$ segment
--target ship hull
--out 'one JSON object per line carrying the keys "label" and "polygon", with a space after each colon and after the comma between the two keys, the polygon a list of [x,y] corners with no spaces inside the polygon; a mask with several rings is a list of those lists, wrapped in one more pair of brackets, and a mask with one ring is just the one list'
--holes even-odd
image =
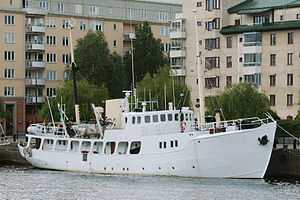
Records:
{"label": "ship hull", "polygon": [[[80,151],[76,152],[67,151],[45,150],[42,147],[38,149],[31,148],[29,153],[27,147],[19,146],[19,150],[22,156],[32,165],[38,168],[71,171],[76,171],[105,174],[132,174],[182,176],[187,177],[208,177],[231,178],[263,178],[267,168],[271,155],[276,127],[276,122],[272,122],[253,129],[239,130],[228,132],[212,134],[201,134],[197,135],[195,132],[171,134],[166,136],[150,136],[138,138],[142,144],[142,151],[138,154],[127,154],[125,155],[116,153],[109,155],[102,153],[84,152]],[[159,142],[169,144],[170,141],[178,141],[178,147],[165,147],[159,148]],[[259,138],[261,138],[266,135],[268,140],[267,144],[260,144]],[[52,137],[41,136],[41,141]],[[122,141],[121,137],[118,141]]]}

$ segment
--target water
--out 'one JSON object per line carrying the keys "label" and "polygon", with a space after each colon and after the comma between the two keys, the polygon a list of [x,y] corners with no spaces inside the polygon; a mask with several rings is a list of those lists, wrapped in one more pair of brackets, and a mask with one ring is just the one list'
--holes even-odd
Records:
{"label": "water", "polygon": [[204,179],[174,177],[152,176],[122,175],[104,175],[73,172],[66,172],[36,169],[31,167],[3,166],[0,169],[0,199],[146,199],[161,200],[178,199],[182,200],[195,199],[256,199],[300,199],[300,181],[295,180],[291,182],[277,181],[271,181],[260,179]]}

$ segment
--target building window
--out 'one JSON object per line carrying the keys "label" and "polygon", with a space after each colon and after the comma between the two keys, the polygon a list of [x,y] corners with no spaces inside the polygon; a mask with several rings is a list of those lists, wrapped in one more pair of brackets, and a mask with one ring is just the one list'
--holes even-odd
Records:
{"label": "building window", "polygon": [[284,15],[280,15],[280,20],[283,21],[284,19]]}
{"label": "building window", "polygon": [[300,14],[296,14],[296,19],[300,19]]}
{"label": "building window", "polygon": [[113,24],[113,30],[117,30],[117,24]]}
{"label": "building window", "polygon": [[64,12],[64,3],[60,3],[62,2],[58,3],[58,12]]}
{"label": "building window", "polygon": [[294,42],[294,32],[290,32],[289,34],[288,32],[288,44],[293,44]]}
{"label": "building window", "polygon": [[82,14],[83,6],[80,4],[75,4],[75,13],[78,14]]}
{"label": "building window", "polygon": [[62,20],[62,28],[64,29],[68,29],[70,24],[70,21],[68,20]]}
{"label": "building window", "polygon": [[15,43],[15,36],[17,36],[13,33],[5,33],[5,38],[4,36],[5,40],[5,43]]}
{"label": "building window", "polygon": [[108,14],[111,15],[113,14],[113,9],[112,8],[108,8]]}
{"label": "building window", "polygon": [[267,23],[269,23],[269,16],[254,16],[253,19],[253,24],[256,25]]}
{"label": "building window", "polygon": [[47,27],[50,28],[55,28],[56,26],[56,19],[50,18],[48,18],[47,21]]}
{"label": "building window", "polygon": [[15,70],[13,69],[5,69],[4,74],[4,78],[9,79],[14,79],[15,77]]}
{"label": "building window", "polygon": [[198,7],[202,7],[202,2],[197,2],[196,5]]}
{"label": "building window", "polygon": [[288,53],[287,56],[287,65],[293,65],[293,53]]}
{"label": "building window", "polygon": [[117,47],[117,40],[114,40],[113,43],[113,47]]}
{"label": "building window", "polygon": [[47,62],[50,63],[56,63],[56,54],[51,53],[47,53]]}
{"label": "building window", "polygon": [[227,56],[226,59],[226,66],[227,68],[231,68],[232,66],[232,56]]}
{"label": "building window", "polygon": [[51,4],[47,1],[40,1],[39,5],[40,9],[44,10],[49,11],[50,5]]}
{"label": "building window", "polygon": [[218,88],[219,86],[219,76],[215,76],[217,77],[205,78],[205,88],[209,89],[214,88]]}
{"label": "building window", "polygon": [[47,71],[47,80],[56,80],[56,71]]}
{"label": "building window", "polygon": [[15,23],[15,16],[11,15],[5,15],[4,17],[4,21],[5,25],[14,25]]}
{"label": "building window", "polygon": [[270,95],[270,106],[275,106],[276,100],[276,96],[274,95]]}
{"label": "building window", "polygon": [[56,88],[47,88],[47,92],[46,90],[47,94],[48,97],[52,97],[56,96]]}
{"label": "building window", "polygon": [[275,66],[276,64],[276,54],[270,54],[270,66]]}
{"label": "building window", "polygon": [[292,86],[293,84],[293,74],[287,74],[287,84],[288,86]]}
{"label": "building window", "polygon": [[47,45],[56,45],[56,36],[48,36],[47,35],[46,40]]}
{"label": "building window", "polygon": [[205,68],[210,69],[215,68],[219,68],[220,66],[219,57],[206,57],[205,60]]}
{"label": "building window", "polygon": [[62,37],[62,45],[65,46],[69,46],[69,37]]}
{"label": "building window", "polygon": [[160,21],[167,21],[169,17],[168,18],[168,13],[166,12],[160,12],[162,11],[158,12],[158,17],[156,18]]}
{"label": "building window", "polygon": [[65,64],[70,64],[70,59],[69,54],[63,54],[62,58],[62,62]]}
{"label": "building window", "polygon": [[276,86],[276,75],[271,75],[269,76],[270,82],[270,86]]}
{"label": "building window", "polygon": [[104,31],[104,26],[103,22],[91,22],[90,25],[90,29],[91,31],[95,31],[99,30],[100,31]]}
{"label": "building window", "polygon": [[14,87],[4,87],[4,96],[14,96]]}
{"label": "building window", "polygon": [[209,31],[210,31],[214,29],[220,29],[220,18],[214,18],[216,19],[211,20],[213,21],[205,22],[205,29]]}
{"label": "building window", "polygon": [[9,0],[9,4],[12,5],[13,4],[13,0]]}
{"label": "building window", "polygon": [[287,97],[287,106],[293,106],[293,94],[288,94]]}
{"label": "building window", "polygon": [[15,61],[15,52],[13,51],[4,51],[4,60],[9,61]]}
{"label": "building window", "polygon": [[169,52],[171,47],[171,44],[167,43],[162,44],[163,46],[163,52]]}
{"label": "building window", "polygon": [[67,80],[69,76],[69,72],[65,71],[62,73],[63,80]]}
{"label": "building window", "polygon": [[244,36],[244,46],[261,46],[262,44],[262,33],[260,32],[257,32],[253,33],[245,33]]}
{"label": "building window", "polygon": [[227,48],[232,48],[232,37],[227,37],[226,40],[226,44]]}
{"label": "building window", "polygon": [[248,54],[244,54],[244,62],[243,66],[247,67],[248,66],[261,66],[262,58],[262,54],[260,53],[246,53]]}
{"label": "building window", "polygon": [[232,76],[226,76],[226,86],[229,87],[232,85]]}
{"label": "building window", "polygon": [[210,11],[214,9],[220,9],[220,0],[206,0],[206,10]]}
{"label": "building window", "polygon": [[275,44],[276,46],[276,34],[270,34],[270,45],[274,46]]}
{"label": "building window", "polygon": [[147,19],[147,11],[146,10],[142,10],[142,19]]}
{"label": "building window", "polygon": [[83,31],[87,30],[87,25],[85,21],[81,21],[80,24],[80,30],[85,30]]}
{"label": "building window", "polygon": [[170,31],[169,27],[160,27],[160,36],[169,36],[170,32]]}
{"label": "building window", "polygon": [[93,6],[89,6],[89,14],[92,15],[99,15],[99,7],[97,6],[91,5]]}
{"label": "building window", "polygon": [[205,49],[210,50],[215,49],[219,49],[220,47],[220,38],[212,38],[208,39],[205,39]]}
{"label": "building window", "polygon": [[254,74],[248,75],[244,75],[244,82],[247,83],[253,83],[259,85],[261,85],[261,73],[256,73]]}

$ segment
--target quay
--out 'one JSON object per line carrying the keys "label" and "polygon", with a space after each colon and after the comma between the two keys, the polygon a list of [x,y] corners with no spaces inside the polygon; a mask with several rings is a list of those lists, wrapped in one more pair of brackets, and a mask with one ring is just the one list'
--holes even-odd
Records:
{"label": "quay", "polygon": [[[264,178],[300,178],[300,147],[298,144],[295,149],[293,145],[282,144],[278,144],[277,147],[273,149],[272,154],[268,168]],[[0,145],[0,164],[11,165],[30,165],[26,160],[22,158],[18,150],[17,144],[25,139],[20,137],[19,140],[14,142],[12,138],[9,139],[9,144],[4,145]]]}

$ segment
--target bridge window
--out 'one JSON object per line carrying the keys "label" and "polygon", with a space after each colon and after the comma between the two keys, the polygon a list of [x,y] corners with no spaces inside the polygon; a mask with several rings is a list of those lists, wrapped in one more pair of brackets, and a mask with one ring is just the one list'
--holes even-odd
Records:
{"label": "bridge window", "polygon": [[178,147],[178,140],[175,140],[175,147]]}
{"label": "bridge window", "polygon": [[178,121],[179,119],[179,115],[177,114],[175,114],[175,120]]}
{"label": "bridge window", "polygon": [[102,153],[103,146],[103,142],[94,142],[94,144],[92,150],[93,154],[98,154]]}
{"label": "bridge window", "polygon": [[138,116],[137,119],[137,123],[140,124],[141,122],[141,116]]}
{"label": "bridge window", "polygon": [[139,154],[140,152],[141,146],[141,142],[139,141],[135,141],[131,143],[130,150],[130,154]]}
{"label": "bridge window", "polygon": [[174,145],[174,141],[170,141],[170,147],[173,147]]}
{"label": "bridge window", "polygon": [[189,120],[188,115],[189,114],[185,114],[185,120],[188,121]]}
{"label": "bridge window", "polygon": [[161,122],[166,121],[166,115],[165,114],[161,114],[160,117],[160,121],[163,121]]}
{"label": "bridge window", "polygon": [[150,123],[150,116],[145,116],[145,123]]}
{"label": "bridge window", "polygon": [[168,121],[172,121],[173,119],[173,118],[172,114],[168,114]]}
{"label": "bridge window", "polygon": [[163,141],[164,147],[165,149],[167,145],[166,144],[168,143],[164,142]]}
{"label": "bridge window", "polygon": [[162,142],[159,142],[159,147],[161,150],[162,146]]}
{"label": "bridge window", "polygon": [[115,150],[115,142],[107,142],[105,147],[104,152],[106,154],[114,154]]}
{"label": "bridge window", "polygon": [[154,115],[152,116],[153,118],[153,122],[158,122],[158,115]]}
{"label": "bridge window", "polygon": [[132,124],[135,124],[135,119],[137,118],[133,117],[132,118]]}
{"label": "bridge window", "polygon": [[128,142],[119,142],[118,145],[117,150],[117,154],[126,154],[127,152],[128,146]]}

